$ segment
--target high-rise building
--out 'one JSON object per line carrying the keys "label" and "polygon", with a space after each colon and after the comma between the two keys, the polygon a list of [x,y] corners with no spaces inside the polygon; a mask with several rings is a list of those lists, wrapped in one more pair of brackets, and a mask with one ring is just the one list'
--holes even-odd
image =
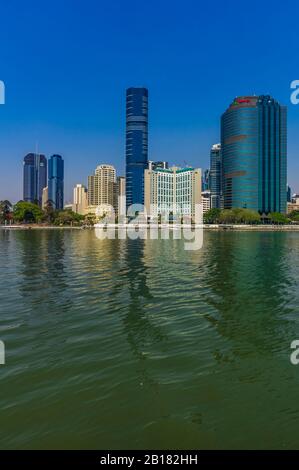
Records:
{"label": "high-rise building", "polygon": [[52,155],[48,162],[48,194],[49,200],[53,204],[53,208],[57,210],[62,210],[64,206],[64,161],[60,155]]}
{"label": "high-rise building", "polygon": [[223,208],[223,202],[222,167],[221,144],[216,144],[212,146],[210,153],[210,174],[209,176],[210,180],[211,202],[211,208],[215,208],[219,209]]}
{"label": "high-rise building", "polygon": [[203,192],[211,190],[210,189],[210,169],[206,169],[203,173],[202,180],[202,190]]}
{"label": "high-rise building", "polygon": [[252,209],[264,214],[275,212],[285,213],[287,196],[286,189],[287,182],[286,178],[287,156],[286,107],[279,104],[275,99],[268,95],[259,96],[244,96],[236,98],[222,116],[221,121],[221,147],[223,167],[224,207],[229,208],[235,207]]}
{"label": "high-rise building", "polygon": [[144,200],[144,171],[147,167],[148,163],[148,90],[145,88],[128,88],[126,94],[126,202],[127,208],[133,204],[143,204]]}
{"label": "high-rise building", "polygon": [[116,181],[115,190],[115,195],[114,204],[115,214],[120,218],[124,218],[126,215],[126,186],[125,177],[121,176],[118,176]]}
{"label": "high-rise building", "polygon": [[43,190],[47,185],[47,160],[45,155],[33,153],[29,153],[24,157],[23,168],[23,200],[26,202],[36,203],[42,206],[42,200]]}
{"label": "high-rise building", "polygon": [[88,206],[95,206],[107,205],[115,207],[115,194],[116,176],[116,172],[115,168],[111,165],[103,164],[96,167],[95,174],[88,177]]}
{"label": "high-rise building", "polygon": [[202,197],[203,213],[204,213],[208,212],[211,208],[211,194],[210,190],[205,190],[207,191],[203,191],[201,195]]}
{"label": "high-rise building", "polygon": [[73,203],[72,210],[77,213],[83,215],[85,215],[87,210],[88,202],[87,188],[83,185],[82,184],[78,184],[74,187],[73,192]]}
{"label": "high-rise building", "polygon": [[287,202],[290,203],[291,203],[292,199],[292,191],[290,186],[288,184],[287,186]]}
{"label": "high-rise building", "polygon": [[168,169],[157,168],[145,170],[145,207],[147,215],[152,218],[163,214],[168,215],[172,213],[178,216],[185,216],[195,217],[195,206],[201,204],[201,169],[172,167]]}
{"label": "high-rise building", "polygon": [[45,209],[47,205],[49,199],[48,192],[48,187],[46,187],[43,189],[42,196],[42,209]]}

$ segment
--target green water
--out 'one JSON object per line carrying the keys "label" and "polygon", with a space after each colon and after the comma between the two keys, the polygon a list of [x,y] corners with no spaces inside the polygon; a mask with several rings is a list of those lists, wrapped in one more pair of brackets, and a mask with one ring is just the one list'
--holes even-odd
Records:
{"label": "green water", "polygon": [[0,367],[0,447],[9,449],[50,448],[83,449],[129,449],[180,448],[214,449],[243,448],[299,448],[299,367],[290,364],[290,343],[299,337],[299,233],[205,233],[203,250],[185,252],[183,240],[98,240],[93,231],[1,231],[0,238],[0,339],[6,343],[6,364]]}

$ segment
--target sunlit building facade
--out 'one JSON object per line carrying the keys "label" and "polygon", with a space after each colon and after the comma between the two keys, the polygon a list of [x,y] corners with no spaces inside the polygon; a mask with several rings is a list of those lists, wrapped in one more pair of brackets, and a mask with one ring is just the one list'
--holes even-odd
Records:
{"label": "sunlit building facade", "polygon": [[161,215],[165,215],[174,214],[178,216],[184,216],[195,217],[195,206],[201,204],[201,169],[172,167],[168,169],[157,168],[145,170],[145,207],[147,215],[152,218]]}
{"label": "sunlit building facade", "polygon": [[287,203],[287,176],[286,172],[287,162],[287,141],[286,118],[286,107],[280,105],[272,96],[245,96],[236,98],[223,115],[221,121],[221,145],[223,172],[224,207],[229,209],[235,207],[251,209],[261,213],[280,212],[285,214]]}
{"label": "sunlit building facade", "polygon": [[85,215],[87,211],[88,202],[87,189],[84,185],[80,184],[78,184],[74,187],[73,192],[73,204],[72,208],[74,212],[79,213],[77,214]]}
{"label": "sunlit building facade", "polygon": [[95,174],[88,177],[88,205],[91,206],[109,205],[114,207],[115,203],[116,169],[111,165],[103,164],[96,167]]}

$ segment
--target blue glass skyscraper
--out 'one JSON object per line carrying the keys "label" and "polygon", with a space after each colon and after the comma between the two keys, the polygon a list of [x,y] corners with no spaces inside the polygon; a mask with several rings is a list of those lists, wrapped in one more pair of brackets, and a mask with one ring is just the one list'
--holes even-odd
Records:
{"label": "blue glass skyscraper", "polygon": [[236,207],[252,209],[264,214],[272,212],[286,213],[287,157],[286,107],[281,105],[273,98],[267,95],[260,96],[247,96],[236,98],[221,118],[221,138],[223,173],[224,201],[224,208],[232,208]]}
{"label": "blue glass skyscraper", "polygon": [[126,94],[126,203],[127,207],[133,204],[144,204],[144,171],[148,165],[148,90],[145,88],[128,88]]}
{"label": "blue glass skyscraper", "polygon": [[29,153],[24,157],[23,170],[23,199],[25,202],[36,203],[40,205],[42,204],[42,196],[43,190],[47,185],[47,160],[45,156],[41,154]]}
{"label": "blue glass skyscraper", "polygon": [[53,204],[53,208],[57,210],[62,210],[64,206],[64,161],[60,155],[54,155],[49,159],[48,168],[48,195],[49,201]]}

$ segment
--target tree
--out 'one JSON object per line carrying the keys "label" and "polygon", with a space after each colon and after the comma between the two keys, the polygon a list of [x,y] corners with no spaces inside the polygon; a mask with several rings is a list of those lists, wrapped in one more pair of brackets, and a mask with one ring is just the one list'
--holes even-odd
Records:
{"label": "tree", "polygon": [[234,213],[232,209],[225,209],[220,212],[219,219],[219,223],[223,224],[227,224],[231,223],[231,224],[235,222],[236,215]]}
{"label": "tree", "polygon": [[262,221],[259,213],[253,210],[241,208],[234,208],[232,209],[227,209],[220,211],[218,219],[219,223],[224,224],[258,224]]}
{"label": "tree", "polygon": [[34,222],[38,223],[42,221],[44,216],[44,214],[41,208],[37,205],[32,203],[21,201],[20,201],[14,206],[13,211],[13,215],[14,219],[18,222],[29,222],[34,223]]}
{"label": "tree", "polygon": [[74,212],[70,210],[63,210],[56,213],[55,214],[54,224],[63,226],[64,225],[77,225],[75,226],[81,225],[83,220],[84,220],[84,216],[81,215]]}
{"label": "tree", "polygon": [[220,216],[221,212],[221,210],[216,208],[213,208],[208,211],[203,215],[204,223],[209,224],[215,224],[219,223]]}
{"label": "tree", "polygon": [[281,213],[277,212],[272,212],[274,213],[269,214],[271,222],[274,224],[288,224],[290,223],[290,219],[285,215]]}
{"label": "tree", "polygon": [[245,209],[243,209],[242,212],[242,219],[243,223],[250,224],[260,224],[261,222],[261,217],[259,213],[253,210]]}
{"label": "tree", "polygon": [[91,226],[97,223],[97,218],[95,214],[89,213],[84,216],[83,215],[84,220],[84,224],[88,226]]}
{"label": "tree", "polygon": [[54,202],[51,200],[47,200],[44,207],[44,214],[45,220],[49,223],[53,223],[55,219],[55,215]]}
{"label": "tree", "polygon": [[290,219],[295,222],[299,222],[299,211],[295,210],[296,211],[292,211],[289,215]]}

